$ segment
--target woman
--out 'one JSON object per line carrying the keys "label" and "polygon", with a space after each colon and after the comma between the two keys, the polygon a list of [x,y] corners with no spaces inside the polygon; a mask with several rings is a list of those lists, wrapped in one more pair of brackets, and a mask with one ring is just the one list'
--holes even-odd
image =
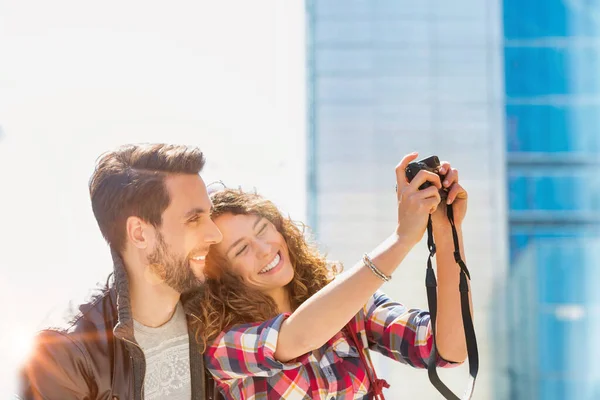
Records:
{"label": "woman", "polygon": [[[454,262],[451,229],[440,203],[439,188],[448,188],[448,203],[453,203],[456,224],[462,244],[461,224],[466,212],[466,192],[458,183],[458,172],[443,162],[440,175],[448,174],[442,184],[438,175],[422,170],[409,184],[404,173],[406,166],[418,156],[414,153],[405,157],[396,169],[398,205],[398,224],[395,232],[372,251],[355,268],[332,279],[332,273],[337,272],[317,250],[307,244],[300,230],[288,219],[284,218],[272,203],[255,194],[234,190],[225,190],[213,194],[213,219],[223,234],[223,242],[211,248],[207,261],[207,284],[203,299],[195,304],[199,339],[205,346],[206,365],[226,399],[368,399],[381,389],[372,369],[366,347],[413,367],[424,368],[432,346],[431,329],[428,312],[410,309],[391,300],[378,290],[422,237],[431,213],[437,248],[439,310],[436,341],[440,356],[438,366],[449,366],[464,362],[466,352],[458,288],[458,267]],[[425,190],[417,189],[427,181],[434,184]]]}

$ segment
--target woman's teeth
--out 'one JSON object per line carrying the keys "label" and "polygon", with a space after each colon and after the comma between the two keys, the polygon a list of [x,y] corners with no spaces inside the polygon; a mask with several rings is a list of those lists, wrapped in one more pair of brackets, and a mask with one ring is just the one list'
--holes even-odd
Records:
{"label": "woman's teeth", "polygon": [[281,259],[279,253],[277,253],[274,259],[264,268],[258,273],[262,274],[268,272],[274,268],[278,265]]}
{"label": "woman's teeth", "polygon": [[193,260],[198,261],[205,261],[206,257],[207,256],[196,256],[192,258]]}

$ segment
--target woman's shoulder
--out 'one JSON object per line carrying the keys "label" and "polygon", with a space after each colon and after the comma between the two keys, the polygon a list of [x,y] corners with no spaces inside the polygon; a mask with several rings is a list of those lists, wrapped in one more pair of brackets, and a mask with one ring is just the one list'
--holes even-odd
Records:
{"label": "woman's shoulder", "polygon": [[290,313],[281,313],[265,321],[249,322],[241,323],[230,326],[223,330],[221,332],[214,341],[212,347],[221,345],[224,343],[228,343],[234,345],[242,341],[246,343],[257,340],[265,341],[275,339],[284,320],[290,316]]}

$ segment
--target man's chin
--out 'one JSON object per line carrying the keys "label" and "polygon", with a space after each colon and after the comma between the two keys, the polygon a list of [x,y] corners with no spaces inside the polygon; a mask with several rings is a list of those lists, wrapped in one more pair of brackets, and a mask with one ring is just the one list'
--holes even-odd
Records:
{"label": "man's chin", "polygon": [[202,291],[204,287],[204,282],[203,282],[198,279],[196,277],[194,282],[186,282],[186,284],[176,284],[172,285],[172,284],[168,285],[171,287],[182,295],[186,295],[188,294]]}

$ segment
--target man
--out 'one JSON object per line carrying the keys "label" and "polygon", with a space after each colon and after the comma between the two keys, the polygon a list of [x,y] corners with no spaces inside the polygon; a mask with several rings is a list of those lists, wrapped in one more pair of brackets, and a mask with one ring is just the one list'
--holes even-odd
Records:
{"label": "man", "polygon": [[211,203],[205,184],[199,174],[206,160],[198,148],[161,144],[147,145],[126,145],[104,155],[98,161],[89,185],[93,211],[101,231],[112,251],[114,271],[105,287],[93,295],[90,301],[78,307],[78,313],[61,327],[44,330],[38,334],[31,358],[24,364],[20,398],[61,400],[80,399],[177,399],[204,399],[206,382],[203,361],[195,335],[188,330],[189,316],[184,312],[182,295],[191,294],[202,288],[205,257],[211,245],[222,241],[221,233],[210,218]]}

